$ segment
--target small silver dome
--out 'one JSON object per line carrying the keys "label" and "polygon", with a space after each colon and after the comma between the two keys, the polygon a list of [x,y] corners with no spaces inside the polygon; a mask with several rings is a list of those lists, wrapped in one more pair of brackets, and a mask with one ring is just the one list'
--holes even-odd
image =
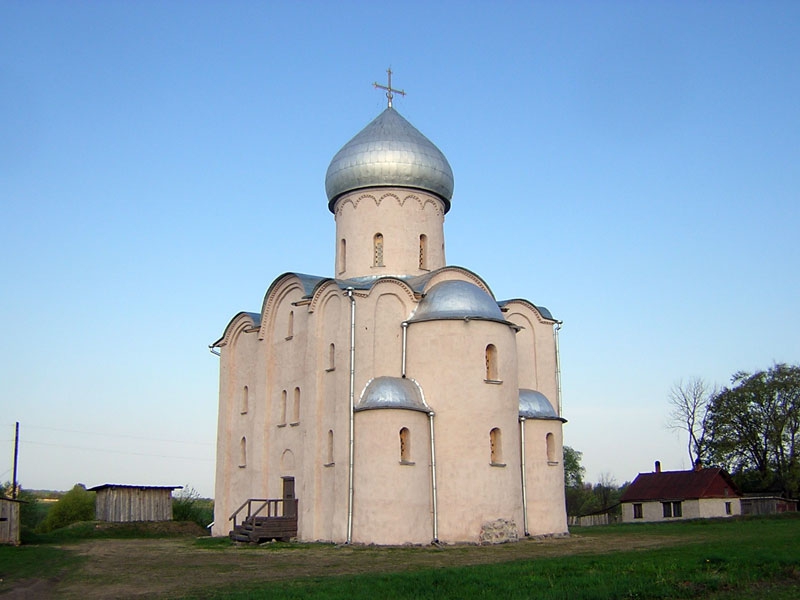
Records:
{"label": "small silver dome", "polygon": [[431,409],[425,405],[420,387],[413,379],[382,376],[372,379],[366,386],[358,403],[354,408],[355,411],[386,408],[415,410],[428,413]]}
{"label": "small silver dome", "polygon": [[429,140],[395,110],[390,107],[385,110],[339,150],[332,160],[327,171],[325,184],[331,212],[337,198],[347,192],[367,187],[380,186],[394,186],[416,188],[431,192],[440,197],[445,203],[445,213],[449,209],[454,187],[452,170],[443,153]]}
{"label": "small silver dome", "polygon": [[560,419],[555,410],[545,395],[538,391],[527,389],[519,389],[519,416],[532,419]]}
{"label": "small silver dome", "polygon": [[479,319],[506,322],[496,302],[490,295],[474,284],[460,280],[442,281],[434,285],[420,302],[410,322],[447,319]]}

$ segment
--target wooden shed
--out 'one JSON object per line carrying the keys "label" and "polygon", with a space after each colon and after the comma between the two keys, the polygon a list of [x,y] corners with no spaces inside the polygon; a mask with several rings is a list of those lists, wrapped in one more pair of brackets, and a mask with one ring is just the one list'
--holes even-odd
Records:
{"label": "wooden shed", "polygon": [[96,519],[101,521],[116,522],[151,521],[167,521],[172,520],[172,491],[183,486],[143,486],[108,484],[104,484],[88,489],[97,493],[95,508]]}
{"label": "wooden shed", "polygon": [[22,501],[0,497],[0,544],[20,545],[20,508]]}

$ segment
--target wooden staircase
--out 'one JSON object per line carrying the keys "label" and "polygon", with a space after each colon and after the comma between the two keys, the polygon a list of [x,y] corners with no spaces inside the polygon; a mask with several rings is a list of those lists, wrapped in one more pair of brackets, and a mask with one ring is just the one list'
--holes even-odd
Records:
{"label": "wooden staircase", "polygon": [[282,499],[248,499],[230,517],[234,527],[229,534],[230,539],[237,542],[258,543],[274,540],[288,541],[297,536],[297,525],[298,503],[297,499],[286,500]]}

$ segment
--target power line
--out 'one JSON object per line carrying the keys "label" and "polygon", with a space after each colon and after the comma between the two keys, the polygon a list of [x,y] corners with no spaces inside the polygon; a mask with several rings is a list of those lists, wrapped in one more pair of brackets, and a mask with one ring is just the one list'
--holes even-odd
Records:
{"label": "power line", "polygon": [[80,450],[95,452],[106,453],[151,457],[198,461],[207,462],[213,462],[212,458],[206,458],[179,456],[164,455],[158,454],[134,452],[118,450],[114,450],[103,448],[93,448],[77,446],[49,443],[26,440],[21,442],[24,445],[33,445]]}
{"label": "power line", "polygon": [[140,440],[180,444],[184,444],[206,446],[212,446],[216,444],[209,442],[201,442],[182,440],[156,438],[150,437],[127,434],[94,432],[70,429],[42,426],[30,425],[26,424],[25,429],[38,429],[52,431],[74,433],[86,435],[92,435],[116,438],[124,438]]}

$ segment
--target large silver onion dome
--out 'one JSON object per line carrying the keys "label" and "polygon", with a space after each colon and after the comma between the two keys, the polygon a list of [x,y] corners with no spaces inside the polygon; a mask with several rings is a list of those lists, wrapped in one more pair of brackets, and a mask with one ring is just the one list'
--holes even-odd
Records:
{"label": "large silver onion dome", "polygon": [[410,322],[447,319],[479,319],[506,322],[498,305],[492,297],[476,285],[462,280],[450,280],[438,283],[431,287],[419,304]]}
{"label": "large silver onion dome", "polygon": [[336,200],[344,193],[358,189],[376,186],[395,186],[417,188],[436,194],[444,201],[446,213],[449,209],[454,187],[452,170],[443,153],[429,140],[395,110],[390,107],[385,110],[339,150],[332,160],[327,171],[325,184],[331,212]]}
{"label": "large silver onion dome", "polygon": [[545,395],[538,391],[523,388],[519,390],[519,416],[531,419],[560,419],[555,410]]}
{"label": "large silver onion dome", "polygon": [[415,410],[425,412],[431,411],[425,404],[419,385],[413,379],[382,376],[370,380],[363,391],[360,399],[354,409],[356,411],[387,408]]}

